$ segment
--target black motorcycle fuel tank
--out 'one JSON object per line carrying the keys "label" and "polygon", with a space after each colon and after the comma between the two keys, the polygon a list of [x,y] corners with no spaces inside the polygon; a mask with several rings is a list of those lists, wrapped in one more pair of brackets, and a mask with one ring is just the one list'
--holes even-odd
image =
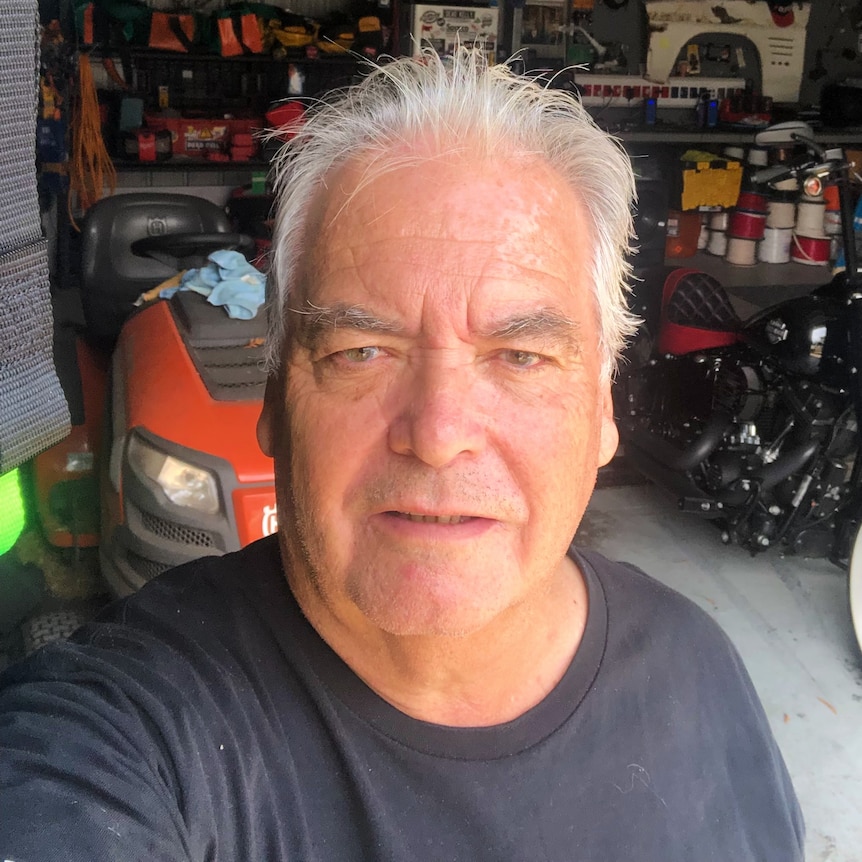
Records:
{"label": "black motorcycle fuel tank", "polygon": [[847,304],[843,299],[825,292],[787,300],[761,312],[748,321],[742,331],[742,339],[763,355],[765,359],[792,373],[817,379],[824,384],[842,387],[849,381]]}

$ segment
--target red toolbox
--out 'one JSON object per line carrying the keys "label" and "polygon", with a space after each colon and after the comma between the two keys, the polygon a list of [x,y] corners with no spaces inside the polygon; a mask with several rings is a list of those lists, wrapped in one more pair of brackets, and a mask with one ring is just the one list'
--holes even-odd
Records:
{"label": "red toolbox", "polygon": [[156,113],[145,113],[144,118],[147,127],[153,130],[168,130],[171,134],[173,155],[207,158],[217,154],[229,155],[234,134],[242,137],[244,154],[248,153],[247,158],[257,154],[259,148],[255,133],[264,127],[265,120],[259,116],[239,118],[234,117],[220,118],[202,117],[196,116],[166,117]]}

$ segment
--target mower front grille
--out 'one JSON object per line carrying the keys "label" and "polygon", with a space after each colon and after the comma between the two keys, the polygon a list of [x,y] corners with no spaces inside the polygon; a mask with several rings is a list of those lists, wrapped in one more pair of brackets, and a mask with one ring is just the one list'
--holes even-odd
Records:
{"label": "mower front grille", "polygon": [[140,577],[147,581],[151,580],[171,568],[173,565],[153,561],[141,556],[130,550],[127,553],[127,559],[129,564]]}
{"label": "mower front grille", "polygon": [[217,546],[214,536],[208,531],[169,521],[142,510],[141,514],[143,526],[146,530],[164,540],[202,548],[213,548]]}

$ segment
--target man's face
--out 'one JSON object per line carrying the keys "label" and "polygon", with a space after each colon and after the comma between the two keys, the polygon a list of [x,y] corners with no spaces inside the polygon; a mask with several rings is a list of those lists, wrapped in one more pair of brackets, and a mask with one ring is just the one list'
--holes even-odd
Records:
{"label": "man's face", "polygon": [[258,433],[264,450],[275,456],[282,536],[292,587],[313,622],[323,614],[349,628],[368,626],[397,635],[456,635],[472,633],[549,590],[555,579],[572,576],[564,557],[593,489],[597,467],[609,461],[617,444],[608,383],[600,380],[596,312],[590,284],[591,234],[579,201],[551,169],[539,161],[482,160],[462,154],[435,158],[365,181],[362,164],[351,165],[332,178],[310,235],[318,238],[303,271],[303,289],[292,297],[283,387],[270,389]]}

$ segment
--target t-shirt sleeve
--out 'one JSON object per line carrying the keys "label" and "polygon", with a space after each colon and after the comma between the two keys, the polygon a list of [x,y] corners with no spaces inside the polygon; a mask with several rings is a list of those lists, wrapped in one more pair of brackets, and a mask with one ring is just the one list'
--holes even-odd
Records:
{"label": "t-shirt sleeve", "polygon": [[193,858],[179,807],[170,762],[157,729],[135,698],[136,683],[129,675],[130,668],[108,662],[96,647],[86,649],[73,644],[49,645],[27,661],[7,671],[0,680],[0,859],[27,862],[114,860],[125,862],[136,860],[183,860]]}
{"label": "t-shirt sleeve", "polygon": [[[701,859],[726,858],[768,860],[802,860],[805,823],[790,778],[758,695],[738,651],[722,628],[697,605],[629,564],[605,564],[592,558],[593,564],[603,565],[613,635],[605,663],[610,688],[620,693],[613,702],[619,707],[620,699],[650,732],[644,749],[656,764],[664,764],[669,774],[689,777],[685,784],[668,782],[662,794],[671,809],[694,803],[704,812],[698,823],[680,824],[691,835],[700,830],[701,847],[722,848],[730,835],[740,845],[730,854],[701,852]],[[657,767],[651,771],[655,779],[662,771]]]}

